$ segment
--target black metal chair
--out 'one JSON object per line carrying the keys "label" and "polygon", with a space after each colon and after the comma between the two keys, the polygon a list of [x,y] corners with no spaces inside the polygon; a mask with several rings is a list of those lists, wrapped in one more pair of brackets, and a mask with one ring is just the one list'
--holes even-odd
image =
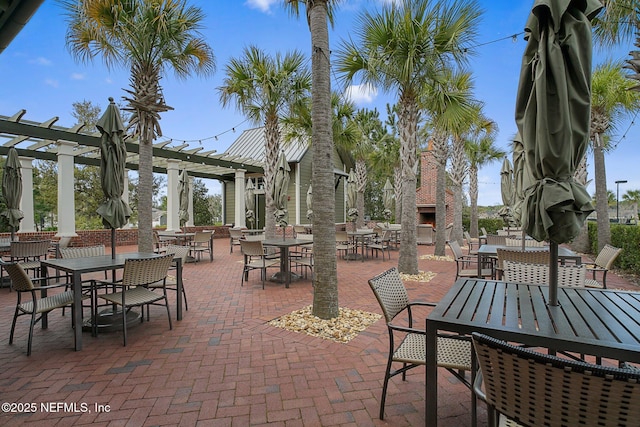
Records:
{"label": "black metal chair", "polygon": [[[405,381],[407,371],[418,366],[426,365],[426,331],[413,327],[412,307],[421,306],[435,306],[435,303],[421,302],[409,302],[407,293],[397,268],[394,267],[368,280],[368,282],[383,312],[387,324],[389,335],[389,352],[382,392],[379,417],[384,420],[384,410],[388,383],[391,378],[400,374]],[[460,335],[438,336],[438,366],[443,367],[448,370],[467,386],[471,387],[470,383],[465,377],[463,371],[471,370],[471,343],[468,337]],[[393,370],[393,363],[401,363],[402,367]],[[402,322],[402,316],[398,317],[401,313],[407,318]],[[398,321],[402,323],[393,323]]]}

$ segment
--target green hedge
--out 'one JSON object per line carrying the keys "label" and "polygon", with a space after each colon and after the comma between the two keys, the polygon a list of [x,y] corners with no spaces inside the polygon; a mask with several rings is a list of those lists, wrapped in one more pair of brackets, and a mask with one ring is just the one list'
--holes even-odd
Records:
{"label": "green hedge", "polygon": [[[615,267],[619,268],[627,272],[635,274],[640,274],[640,227],[631,225],[627,225],[611,224],[611,244],[616,247],[622,248],[622,251],[614,263]],[[597,224],[591,220],[588,224],[589,237],[593,254],[597,253]]]}
{"label": "green hedge", "polygon": [[[504,221],[500,218],[483,218],[478,220],[478,227],[479,233],[482,226],[484,227],[489,234],[496,234],[499,229],[501,230],[505,225]],[[468,216],[463,216],[463,226],[465,230],[470,230],[470,221]]]}

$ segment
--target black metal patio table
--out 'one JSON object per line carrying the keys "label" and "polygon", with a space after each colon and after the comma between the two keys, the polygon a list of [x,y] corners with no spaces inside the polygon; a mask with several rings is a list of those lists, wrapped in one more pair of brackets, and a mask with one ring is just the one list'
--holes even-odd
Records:
{"label": "black metal patio table", "polygon": [[272,239],[267,239],[263,240],[263,246],[268,247],[276,247],[280,249],[280,271],[271,279],[281,283],[284,282],[286,288],[289,288],[293,273],[289,270],[289,249],[292,247],[307,245],[314,243],[310,240],[294,239],[289,238],[287,239],[274,238]]}
{"label": "black metal patio table", "polygon": [[559,287],[558,292],[558,306],[548,306],[548,286],[512,283],[477,279],[459,279],[437,305],[426,319],[426,426],[437,426],[437,331],[445,331],[463,334],[478,332],[500,339],[558,351],[566,351],[623,361],[640,363],[640,293],[619,290]]}
{"label": "black metal patio table", "polygon": [[[129,253],[119,254],[114,258],[110,255],[90,257],[74,258],[47,259],[40,262],[43,269],[52,268],[58,270],[63,271],[72,275],[72,283],[74,294],[74,326],[75,348],[76,352],[82,349],[82,275],[88,273],[116,270],[124,267],[125,259],[134,259],[156,257],[161,255],[154,253],[133,252]],[[182,320],[182,272],[182,261],[180,257],[175,257],[174,261],[177,267],[176,277],[177,285],[177,304],[176,309],[177,320]]]}

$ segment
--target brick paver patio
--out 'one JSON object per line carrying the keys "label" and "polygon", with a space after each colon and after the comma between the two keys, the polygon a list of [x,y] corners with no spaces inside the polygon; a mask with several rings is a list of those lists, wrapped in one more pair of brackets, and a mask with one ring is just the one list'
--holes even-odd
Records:
{"label": "brick paver patio", "polygon": [[[35,329],[32,356],[26,357],[27,326],[25,317],[19,319],[14,345],[7,345],[16,296],[6,288],[0,289],[0,401],[14,404],[19,413],[7,412],[5,405],[0,415],[0,425],[63,426],[92,424],[98,426],[261,426],[424,426],[424,368],[411,370],[404,383],[399,376],[391,380],[388,392],[385,421],[377,419],[388,344],[386,327],[381,319],[346,345],[268,326],[267,321],[312,304],[311,280],[293,282],[289,290],[280,284],[268,282],[262,291],[258,271],[251,272],[248,283],[241,287],[242,257],[237,247],[230,255],[228,239],[215,239],[214,262],[205,261],[187,265],[184,272],[189,308],[170,331],[163,308],[152,307],[150,322],[130,328],[127,347],[123,347],[121,332],[103,333],[94,338],[85,332],[83,351],[74,352],[69,311],[64,318],[59,310],[50,315],[49,330]],[[392,251],[390,260],[338,261],[339,306],[379,313],[380,309],[367,283],[367,279],[397,264],[398,252]],[[470,424],[470,392],[446,371],[440,370],[439,425],[455,427]],[[405,282],[411,298],[437,302],[454,281],[455,262],[420,259],[419,269],[437,274],[429,283]],[[608,286],[636,289],[634,285],[610,272]],[[419,255],[433,254],[433,246],[419,246]],[[479,404],[480,425],[486,425],[486,414]],[[169,296],[174,309],[176,296],[173,291]],[[122,253],[135,248],[118,248]]]}

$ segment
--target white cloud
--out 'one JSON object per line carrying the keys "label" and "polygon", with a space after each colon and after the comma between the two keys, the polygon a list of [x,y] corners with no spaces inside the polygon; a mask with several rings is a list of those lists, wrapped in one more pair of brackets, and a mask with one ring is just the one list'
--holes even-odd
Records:
{"label": "white cloud", "polygon": [[357,104],[370,103],[376,98],[378,92],[376,88],[370,85],[366,84],[362,84],[360,85],[354,85],[350,86],[345,90],[345,94],[347,98]]}
{"label": "white cloud", "polygon": [[52,87],[56,88],[59,87],[59,82],[56,80],[48,78],[49,79],[45,79],[45,84]]}
{"label": "white cloud", "polygon": [[72,73],[71,75],[71,79],[74,80],[84,80],[86,76],[84,74],[80,73]]}
{"label": "white cloud", "polygon": [[34,59],[29,62],[39,65],[46,66],[50,66],[52,63],[52,61],[46,58],[42,57],[38,57]]}
{"label": "white cloud", "polygon": [[261,11],[269,13],[271,5],[272,5],[278,2],[280,0],[247,0],[245,4],[252,8],[261,10]]}

